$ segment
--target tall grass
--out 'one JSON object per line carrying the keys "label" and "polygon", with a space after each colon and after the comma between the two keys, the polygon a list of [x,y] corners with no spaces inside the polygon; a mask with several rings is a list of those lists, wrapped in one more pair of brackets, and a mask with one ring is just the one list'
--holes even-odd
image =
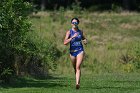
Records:
{"label": "tall grass", "polygon": [[[65,46],[63,45],[63,41],[65,34],[67,30],[71,29],[71,25],[70,21],[73,17],[77,16],[80,20],[79,28],[84,31],[85,34],[88,40],[88,45],[84,46],[85,50],[85,59],[82,65],[82,71],[85,73],[91,74],[96,73],[121,73],[136,72],[140,69],[134,64],[140,62],[139,57],[140,56],[136,54],[136,51],[140,52],[139,47],[135,52],[135,46],[140,47],[139,43],[140,39],[140,30],[139,32],[140,26],[140,14],[138,13],[110,13],[106,12],[102,13],[97,13],[99,12],[92,13],[85,11],[80,11],[83,13],[75,15],[76,14],[72,11],[67,11],[62,8],[58,11],[52,12],[47,11],[45,12],[40,12],[35,15],[35,16],[39,16],[41,18],[31,18],[32,24],[33,22],[33,27],[35,31],[32,35],[33,36],[38,36],[44,40],[53,42],[62,52],[63,53],[61,57],[57,62],[57,69],[56,73],[61,73],[59,74],[68,73],[73,73],[73,70],[70,62],[69,55],[69,46]],[[127,56],[128,50],[131,50],[131,54],[133,61],[138,61],[136,62],[123,62],[126,61],[122,58]],[[134,60],[136,56],[137,60]]]}

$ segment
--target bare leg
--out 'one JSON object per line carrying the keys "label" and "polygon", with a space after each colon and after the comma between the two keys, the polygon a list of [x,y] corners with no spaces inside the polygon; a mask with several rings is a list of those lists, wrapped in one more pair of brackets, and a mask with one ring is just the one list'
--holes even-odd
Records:
{"label": "bare leg", "polygon": [[76,57],[70,55],[70,57],[74,70],[76,75]]}
{"label": "bare leg", "polygon": [[80,69],[81,63],[83,62],[84,52],[82,51],[81,53],[77,55],[76,64],[76,85],[79,85],[80,83],[81,70]]}

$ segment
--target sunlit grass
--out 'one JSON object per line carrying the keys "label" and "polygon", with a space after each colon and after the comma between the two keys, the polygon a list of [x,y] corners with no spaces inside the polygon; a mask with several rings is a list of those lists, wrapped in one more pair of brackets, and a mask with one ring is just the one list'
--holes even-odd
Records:
{"label": "sunlit grass", "polygon": [[[134,47],[140,40],[140,30],[139,32],[140,26],[140,14],[138,13],[127,13],[127,12],[116,14],[118,13],[110,13],[106,12],[102,13],[91,13],[84,11],[83,13],[79,14],[77,14],[77,18],[78,16],[80,20],[79,28],[84,31],[85,34],[88,40],[88,45],[84,46],[85,48],[86,56],[83,65],[83,70],[87,70],[85,72],[97,73],[112,72],[125,72],[124,68],[125,64],[121,63],[120,59],[122,55],[127,53],[127,51],[131,49],[132,45]],[[33,28],[35,31],[30,35],[37,36],[40,38],[45,41],[50,41],[55,44],[56,44],[56,47],[60,49],[62,53],[62,55],[58,61],[58,66],[56,72],[57,73],[69,73],[73,72],[69,57],[69,46],[65,46],[63,45],[63,41],[65,34],[67,30],[71,29],[71,24],[70,22],[71,18],[75,17],[76,15],[71,11],[65,11],[62,13],[60,11],[50,12],[46,11],[48,12],[40,12],[36,14],[34,18],[31,18],[32,24],[33,24]],[[35,17],[38,16],[38,18]],[[126,67],[127,69],[127,64]]]}

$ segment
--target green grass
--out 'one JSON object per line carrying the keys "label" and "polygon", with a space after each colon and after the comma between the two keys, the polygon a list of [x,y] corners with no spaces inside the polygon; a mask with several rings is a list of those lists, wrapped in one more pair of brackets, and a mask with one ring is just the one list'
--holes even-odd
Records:
{"label": "green grass", "polygon": [[[73,11],[67,11],[59,13],[63,11],[50,12],[40,12],[30,19],[33,25],[32,27],[33,31],[29,33],[29,36],[35,43],[42,42],[47,45],[48,41],[53,43],[63,53],[59,60],[57,60],[57,68],[55,72],[50,72],[54,74],[52,78],[45,79],[43,80],[28,78],[19,79],[14,83],[10,85],[2,85],[0,88],[0,93],[58,93],[114,93],[140,93],[140,74],[139,76],[140,68],[139,60],[140,38],[140,13],[106,13],[108,12],[100,13],[93,13],[82,11],[82,14],[74,14]],[[66,31],[71,28],[70,22],[71,18],[75,17],[75,16],[79,17],[80,21],[79,27],[84,31],[88,40],[88,45],[84,46],[86,54],[84,61],[82,65],[82,71],[81,86],[80,90],[75,90],[75,79],[74,74],[72,69],[72,65],[70,62],[69,55],[68,46],[63,45],[63,41]],[[129,59],[134,59],[130,61]],[[123,74],[116,74],[121,73]]]}
{"label": "green grass", "polygon": [[139,93],[140,91],[140,75],[138,74],[134,74],[134,73],[132,74],[111,74],[93,75],[83,74],[82,78],[81,79],[81,88],[78,90],[75,89],[75,79],[73,74],[64,77],[64,74],[63,76],[53,75],[55,77],[46,79],[39,80],[37,79],[27,78],[17,79],[19,80],[15,83],[10,84],[12,85],[3,85],[0,89],[0,93],[37,93]]}
{"label": "green grass", "polygon": [[[69,46],[67,46],[63,45],[63,41],[65,34],[67,30],[71,29],[71,24],[70,22],[71,18],[76,17],[74,16],[79,17],[80,21],[79,28],[83,30],[88,40],[88,45],[84,46],[86,54],[86,57],[84,61],[83,65],[82,65],[86,73],[90,73],[91,74],[96,73],[113,72],[111,73],[122,72],[137,72],[138,69],[136,68],[134,64],[129,61],[124,64],[126,62],[123,62],[122,57],[126,57],[130,55],[134,55],[131,57],[135,60],[135,57],[139,58],[135,54],[134,48],[140,41],[140,30],[139,32],[140,26],[140,14],[138,13],[127,13],[129,12],[116,13],[110,12],[112,13],[105,12],[101,13],[97,12],[93,13],[92,12],[82,11],[81,14],[76,14],[75,15],[73,11],[64,11],[61,13],[62,11],[58,11],[52,12],[46,11],[48,12],[40,12],[30,19],[33,25],[33,30],[35,30],[28,35],[36,42],[40,42],[41,41],[45,43],[47,41],[51,41],[62,53],[62,55],[58,61],[57,59],[57,69],[56,71],[61,74],[70,73],[72,72],[70,68],[72,68],[69,58]],[[139,51],[139,49],[136,50]],[[131,53],[128,52],[131,51]]]}

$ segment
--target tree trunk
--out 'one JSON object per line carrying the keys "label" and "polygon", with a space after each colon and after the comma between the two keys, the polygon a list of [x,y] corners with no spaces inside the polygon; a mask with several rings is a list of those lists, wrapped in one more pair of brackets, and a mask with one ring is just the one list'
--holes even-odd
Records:
{"label": "tree trunk", "polygon": [[41,9],[42,11],[45,10],[46,4],[46,0],[41,0]]}
{"label": "tree trunk", "polygon": [[125,10],[130,10],[130,0],[123,0],[123,6]]}
{"label": "tree trunk", "polygon": [[136,0],[131,0],[131,8],[132,10],[136,9],[137,5],[136,4]]}
{"label": "tree trunk", "polygon": [[78,0],[74,0],[77,5],[80,1]]}
{"label": "tree trunk", "polygon": [[15,61],[14,65],[17,77],[18,75],[19,77],[19,64],[20,60],[18,55],[17,54],[13,55],[15,56]]}

